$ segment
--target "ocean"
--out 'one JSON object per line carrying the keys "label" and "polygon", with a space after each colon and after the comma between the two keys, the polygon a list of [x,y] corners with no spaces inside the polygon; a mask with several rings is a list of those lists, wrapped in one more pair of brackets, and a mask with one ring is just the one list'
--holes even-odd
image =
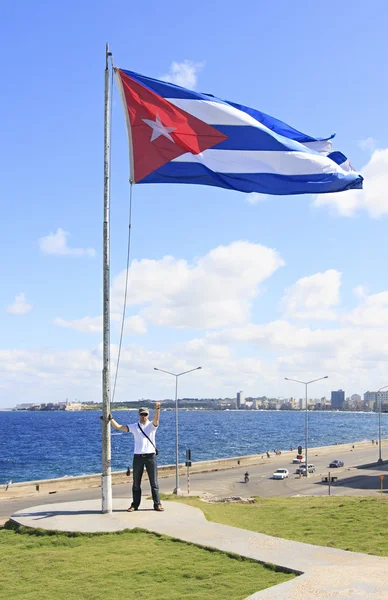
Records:
{"label": "ocean", "polygon": [[[0,484],[11,480],[15,482],[88,474],[101,472],[101,422],[97,411],[67,412],[11,412],[1,411],[0,416]],[[300,411],[212,411],[179,411],[179,461],[184,462],[186,448],[190,448],[194,461],[261,453],[277,449],[284,450],[304,444],[305,434],[305,413]],[[320,446],[378,439],[378,415],[374,413],[329,412],[311,411],[309,415],[309,447]],[[162,411],[157,439],[159,464],[175,464],[175,411]],[[133,450],[133,439],[131,434],[126,434],[112,430],[112,470],[124,470],[130,464]],[[137,421],[136,411],[115,411],[114,416],[121,425]],[[388,413],[382,413],[382,438],[388,438]]]}

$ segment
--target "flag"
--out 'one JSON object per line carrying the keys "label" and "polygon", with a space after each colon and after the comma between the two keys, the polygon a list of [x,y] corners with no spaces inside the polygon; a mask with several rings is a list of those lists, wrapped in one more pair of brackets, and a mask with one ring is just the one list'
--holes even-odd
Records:
{"label": "flag", "polygon": [[253,192],[278,195],[302,194],[309,193],[316,194],[362,188],[363,178],[353,170],[347,158],[340,152],[332,150],[332,138],[315,138],[302,133],[283,122],[257,110],[207,94],[198,93],[173,84],[146,77],[130,71],[115,68],[116,79],[122,100],[127,124],[130,151],[131,179],[133,183],[180,183],[209,185],[249,193]]}

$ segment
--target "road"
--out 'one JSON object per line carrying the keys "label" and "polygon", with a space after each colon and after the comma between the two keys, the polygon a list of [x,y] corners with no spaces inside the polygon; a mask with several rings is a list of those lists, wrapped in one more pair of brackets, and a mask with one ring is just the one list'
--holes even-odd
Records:
{"label": "road", "polygon": [[[388,461],[382,465],[375,465],[378,455],[378,447],[364,445],[357,448],[357,443],[354,451],[338,446],[338,453],[321,448],[317,450],[311,449],[308,456],[309,463],[315,464],[316,472],[308,477],[299,478],[295,473],[296,465],[291,464],[289,456],[272,456],[263,464],[248,468],[250,481],[246,485],[243,481],[246,467],[237,467],[232,469],[193,474],[190,478],[191,493],[208,492],[217,496],[260,496],[265,498],[277,496],[289,497],[301,495],[328,495],[328,485],[321,482],[322,475],[327,475],[329,462],[335,459],[344,460],[345,468],[331,469],[331,473],[338,476],[338,481],[331,486],[331,495],[375,495],[380,493],[380,475],[385,475],[384,486],[388,487]],[[0,500],[0,522],[4,522],[16,511],[38,505],[98,498],[102,495],[99,487],[75,491],[66,491],[18,499]],[[131,497],[131,483],[113,486],[113,497]],[[171,493],[175,485],[175,477],[160,478],[160,488],[162,493]],[[289,478],[282,481],[273,480],[271,476],[277,468],[287,468],[290,472]],[[186,477],[180,477],[181,490],[186,491]],[[143,489],[148,496],[149,485],[146,481]],[[388,445],[382,448],[388,457]],[[388,493],[388,489],[384,493]]]}

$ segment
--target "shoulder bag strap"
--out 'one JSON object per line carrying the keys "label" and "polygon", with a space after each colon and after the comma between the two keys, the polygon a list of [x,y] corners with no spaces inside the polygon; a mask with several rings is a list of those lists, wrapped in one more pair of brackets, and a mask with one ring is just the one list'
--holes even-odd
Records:
{"label": "shoulder bag strap", "polygon": [[139,422],[138,425],[138,427],[143,434],[149,441],[155,449],[156,451],[156,447],[155,445],[152,441],[140,426]]}

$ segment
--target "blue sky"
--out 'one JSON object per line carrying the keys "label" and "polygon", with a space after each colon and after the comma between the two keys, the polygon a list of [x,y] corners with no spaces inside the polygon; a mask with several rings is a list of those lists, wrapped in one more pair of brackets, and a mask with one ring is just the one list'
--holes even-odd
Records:
{"label": "blue sky", "polygon": [[[257,197],[202,186],[142,185],[134,187],[131,287],[118,399],[172,396],[171,380],[152,372],[154,366],[178,371],[201,364],[203,369],[181,382],[183,396],[234,396],[239,388],[249,395],[301,395],[284,380],[284,376],[300,379],[328,374],[330,379],[315,388],[318,397],[342,386],[348,394],[386,385],[388,294],[385,260],[388,148],[386,38],[387,4],[381,0],[318,4],[306,1],[270,3],[247,1],[238,6],[231,2],[150,2],[134,6],[122,1],[54,4],[39,1],[2,8],[4,84],[0,100],[3,118],[2,250],[0,408],[20,402],[70,399],[99,400],[101,359],[101,276],[104,42],[109,41],[116,65],[154,77],[179,77],[174,81],[262,110],[315,137],[336,134],[335,144],[365,176],[365,191],[325,196]],[[125,268],[128,202],[128,155],[125,126],[117,89],[113,92],[112,209],[112,291],[113,295],[112,354],[116,352],[123,272]]]}

